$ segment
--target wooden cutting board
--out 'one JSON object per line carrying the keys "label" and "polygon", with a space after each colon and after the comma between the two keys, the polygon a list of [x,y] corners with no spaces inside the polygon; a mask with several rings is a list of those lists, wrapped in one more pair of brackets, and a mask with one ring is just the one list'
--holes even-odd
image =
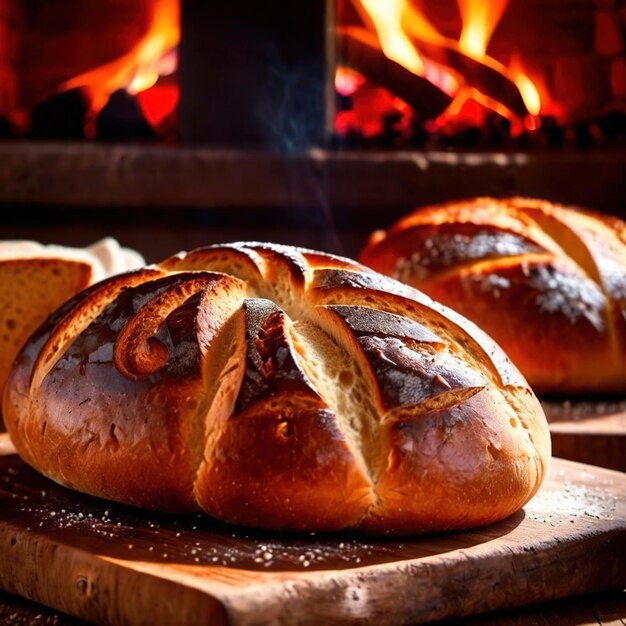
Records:
{"label": "wooden cutting board", "polygon": [[626,471],[626,398],[609,398],[602,400],[577,399],[569,400],[543,400],[542,404],[548,420],[552,439],[553,455],[560,457],[622,471]]}
{"label": "wooden cutting board", "polygon": [[131,625],[377,624],[415,624],[599,590],[626,587],[626,474],[553,458],[549,475],[537,496],[521,512],[486,529],[434,537],[374,539],[346,533],[334,535],[293,535],[246,530],[219,523],[203,515],[173,516],[140,511],[78,494],[51,483],[26,466],[12,451],[7,436],[0,437],[0,587],[92,622]]}

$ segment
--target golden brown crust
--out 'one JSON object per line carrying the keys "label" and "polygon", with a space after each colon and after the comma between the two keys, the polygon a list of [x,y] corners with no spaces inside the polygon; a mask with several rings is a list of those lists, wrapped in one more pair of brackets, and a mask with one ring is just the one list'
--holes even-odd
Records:
{"label": "golden brown crust", "polygon": [[495,199],[478,198],[419,209],[401,219],[387,231],[374,233],[359,258],[364,264],[416,287],[475,322],[502,346],[537,391],[555,393],[623,392],[626,388],[626,224],[620,220],[584,210],[526,198]]}
{"label": "golden brown crust", "polygon": [[350,260],[284,246],[246,243],[212,247],[173,257],[159,265],[111,279],[80,294],[47,321],[24,348],[12,372],[3,405],[14,443],[27,462],[61,484],[106,498],[169,511],[202,509],[218,518],[245,525],[307,531],[354,528],[373,533],[413,533],[484,525],[515,512],[534,494],[544,475],[551,448],[544,415],[523,378],[494,343],[472,324],[411,288],[372,272]]}

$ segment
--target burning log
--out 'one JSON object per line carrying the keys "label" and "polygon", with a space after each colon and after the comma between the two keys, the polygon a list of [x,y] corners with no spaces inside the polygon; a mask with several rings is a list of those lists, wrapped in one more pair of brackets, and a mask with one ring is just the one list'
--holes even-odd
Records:
{"label": "burning log", "polygon": [[[459,93],[477,91],[485,98],[482,102],[502,115],[509,117],[508,111],[522,120],[531,112],[528,107],[534,108],[534,104],[527,104],[524,99],[529,93],[522,94],[515,75],[508,68],[486,54],[487,47],[493,28],[507,3],[496,3],[486,12],[467,11],[462,16],[463,27],[459,41],[444,36],[441,30],[434,26],[419,8],[405,0],[389,4],[389,8],[371,0],[353,0],[352,5],[362,25],[356,29],[363,29],[367,33],[375,33],[375,44],[404,66],[414,71],[421,62],[430,61],[443,70],[450,70],[449,74],[455,74],[459,84]],[[464,37],[465,26],[471,28],[471,36]],[[413,47],[413,55],[408,51]]]}
{"label": "burning log", "polygon": [[342,63],[364,75],[371,82],[385,88],[403,100],[421,116],[427,119],[435,118],[442,113],[448,107],[452,100],[447,94],[426,79],[416,75],[385,56],[381,49],[377,46],[374,38],[365,30],[358,28],[346,28],[338,30],[338,43],[339,57]]}
{"label": "burning log", "polygon": [[[428,118],[435,117],[443,112],[451,102],[451,98],[444,92],[424,78],[417,75],[385,56],[378,43],[377,38],[364,28],[355,26],[339,29],[339,49],[344,63],[363,74],[371,81],[387,89],[405,101],[419,113]],[[518,87],[508,76],[486,62],[474,59],[461,51],[453,42],[442,37],[440,42],[429,41],[417,37],[412,32],[409,37],[421,55],[442,66],[449,68],[459,75],[466,84],[503,106],[522,119],[529,113]]]}
{"label": "burning log", "polygon": [[503,73],[488,65],[467,55],[457,48],[450,45],[444,40],[439,44],[416,38],[413,34],[411,38],[419,52],[429,59],[443,66],[450,68],[460,75],[469,86],[474,88],[484,95],[501,104],[522,120],[529,113],[519,89],[513,81]]}

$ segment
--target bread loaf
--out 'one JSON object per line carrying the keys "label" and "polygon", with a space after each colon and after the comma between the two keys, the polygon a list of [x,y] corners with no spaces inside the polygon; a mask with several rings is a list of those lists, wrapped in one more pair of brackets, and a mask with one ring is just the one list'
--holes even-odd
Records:
{"label": "bread loaf", "polygon": [[481,526],[505,517],[522,507],[540,486],[551,450],[544,414],[530,388],[499,348],[472,324],[413,289],[347,260],[318,252],[262,243],[242,243],[211,247],[177,255],[160,264],[112,278],[86,290],[53,314],[24,347],[12,371],[3,404],[10,434],[20,454],[31,465],[62,485],[120,502],[167,511],[202,510],[227,522],[265,528],[318,531],[353,528],[372,533],[415,533]]}
{"label": "bread loaf", "polygon": [[106,238],[85,249],[51,245],[45,246],[35,241],[0,241],[0,392],[4,385],[8,372],[19,350],[28,337],[46,318],[55,309],[68,299],[89,285],[109,275],[139,267],[145,262],[138,253],[120,246],[115,239]]}
{"label": "bread loaf", "polygon": [[360,256],[364,264],[416,287],[475,322],[501,345],[537,392],[577,394],[626,391],[626,224],[618,219],[543,201],[521,198],[504,199],[479,198],[419,209],[400,220],[388,230],[374,233]]}

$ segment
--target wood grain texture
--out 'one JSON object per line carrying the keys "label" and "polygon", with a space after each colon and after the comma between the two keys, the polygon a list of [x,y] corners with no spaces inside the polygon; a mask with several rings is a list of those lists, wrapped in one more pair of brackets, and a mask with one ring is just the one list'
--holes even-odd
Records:
{"label": "wood grain texture", "polygon": [[563,458],[626,472],[626,399],[611,398],[603,401],[577,400],[570,401],[550,400],[542,402],[549,423],[552,441],[553,455]]}
{"label": "wood grain texture", "polygon": [[350,535],[308,536],[252,531],[221,524],[203,515],[171,516],[136,510],[85,496],[59,487],[35,473],[13,454],[0,455],[0,587],[90,622],[118,624],[320,624],[417,624],[439,619],[448,619],[605,589],[623,589],[626,585],[626,475],[553,458],[550,474],[537,496],[522,511],[500,523],[481,530],[432,537],[375,539]]}
{"label": "wood grain texture", "polygon": [[[600,594],[583,595],[568,599],[515,610],[504,611],[468,618],[462,621],[462,626],[614,626],[626,626],[626,592],[607,592]],[[457,622],[440,622],[440,626],[453,626]]]}
{"label": "wood grain texture", "polygon": [[[526,607],[506,610],[458,619],[439,622],[440,626],[573,626],[626,626],[626,591],[611,591],[594,594],[587,594]],[[0,625],[5,626],[93,626],[89,623],[82,621],[21,597],[0,591]]]}

